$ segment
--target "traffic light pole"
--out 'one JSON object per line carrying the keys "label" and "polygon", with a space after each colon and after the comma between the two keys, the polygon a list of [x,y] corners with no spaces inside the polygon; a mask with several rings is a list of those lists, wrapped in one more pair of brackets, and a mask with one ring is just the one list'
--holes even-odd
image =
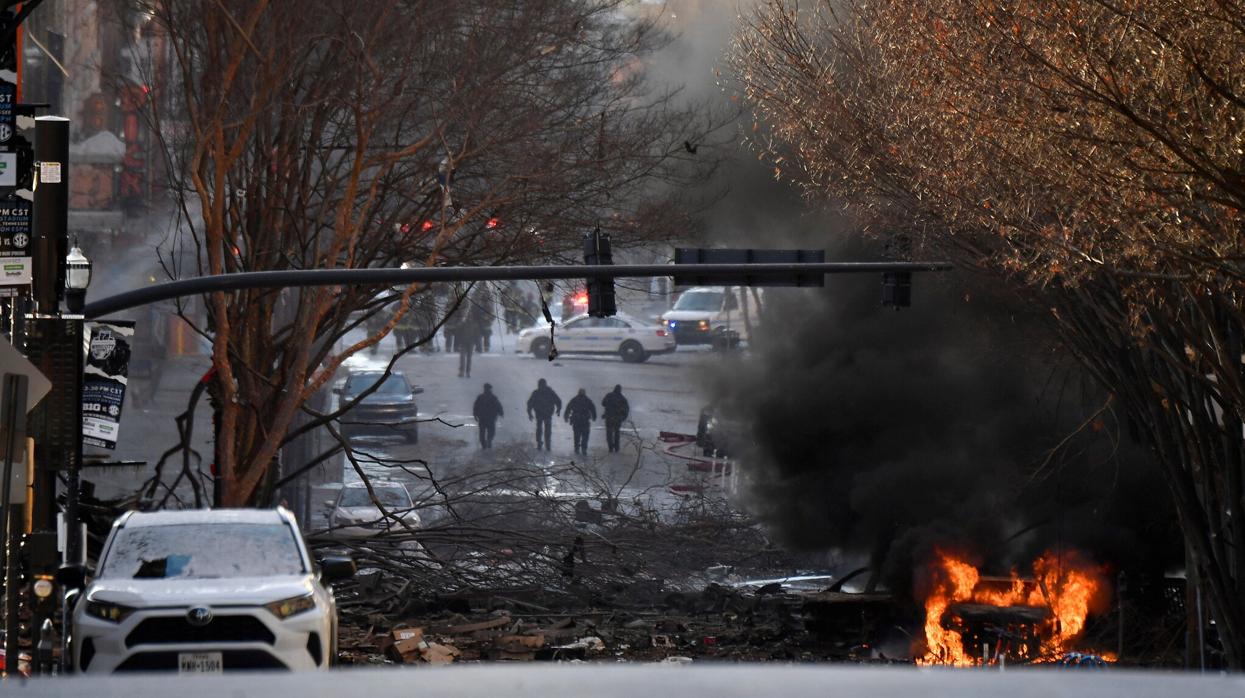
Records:
{"label": "traffic light pole", "polygon": [[3,520],[4,548],[4,623],[5,636],[3,644],[6,654],[5,675],[16,675],[19,655],[18,630],[19,595],[18,586],[18,555],[17,532],[21,528],[16,509],[12,504],[12,471],[20,449],[18,438],[25,431],[18,426],[19,420],[25,420],[26,397],[28,382],[25,376],[3,373],[3,392],[0,396],[0,410],[5,420],[4,431],[8,440],[3,456],[3,482],[0,488],[0,516]]}
{"label": "traffic light pole", "polygon": [[90,319],[160,301],[215,292],[257,288],[296,287],[339,285],[363,285],[374,286],[462,281],[546,280],[584,278],[603,279],[683,276],[735,278],[744,275],[755,278],[762,286],[765,279],[824,274],[945,271],[952,268],[948,262],[839,262],[832,263],[716,264],[694,264],[505,266],[465,267],[331,269],[250,272],[205,276],[162,283],[104,298],[87,304],[84,310],[85,317]]}

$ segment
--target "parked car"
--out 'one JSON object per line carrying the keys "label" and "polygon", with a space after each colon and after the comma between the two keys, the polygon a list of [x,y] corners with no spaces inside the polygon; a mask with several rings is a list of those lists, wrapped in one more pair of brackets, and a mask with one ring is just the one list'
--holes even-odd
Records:
{"label": "parked car", "polygon": [[333,594],[327,583],[353,575],[354,563],[347,558],[325,558],[316,569],[293,516],[288,510],[215,509],[123,514],[114,524],[101,552],[99,568],[74,608],[72,618],[71,653],[76,671],[101,674],[136,671],[173,671],[196,674],[242,669],[323,670],[336,659],[338,615]]}
{"label": "parked car", "polygon": [[[412,386],[401,372],[390,372],[388,376],[381,370],[351,371],[341,387],[334,390],[343,404],[358,400],[338,420],[342,434],[348,438],[363,435],[393,435],[400,436],[410,443],[418,442],[418,410],[414,396],[423,392],[422,388]],[[374,386],[375,390],[364,396],[364,392]]]}
{"label": "parked car", "polygon": [[734,347],[742,340],[749,339],[748,325],[757,323],[759,319],[759,305],[750,290],[740,287],[694,287],[683,292],[676,301],[672,309],[662,315],[663,326],[671,333],[679,344],[711,344],[724,347]]}
{"label": "parked car", "polygon": [[[569,320],[556,331],[556,346],[559,354],[617,354],[626,362],[643,362],[652,355],[669,353],[676,350],[676,341],[665,328],[648,324],[628,316],[620,314],[613,317],[601,318],[581,315]],[[548,358],[551,346],[548,328],[534,327],[520,332],[516,341],[516,352],[521,353],[529,352],[538,358]]]}
{"label": "parked car", "polygon": [[388,512],[398,517],[402,523],[386,516],[376,505],[365,484],[361,481],[345,483],[335,499],[330,502],[329,527],[331,536],[350,538],[364,538],[392,532],[402,532],[409,528],[418,528],[421,523],[420,515],[413,510],[412,498],[404,485],[397,482],[371,481],[371,487],[376,497]]}

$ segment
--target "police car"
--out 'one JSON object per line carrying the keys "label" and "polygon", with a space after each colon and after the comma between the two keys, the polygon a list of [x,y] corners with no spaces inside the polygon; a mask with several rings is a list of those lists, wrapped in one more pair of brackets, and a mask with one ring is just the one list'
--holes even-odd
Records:
{"label": "police car", "polygon": [[548,327],[537,326],[523,330],[518,335],[515,351],[519,353],[529,353],[538,358],[548,358],[552,347],[556,346],[558,354],[581,354],[618,355],[625,361],[634,363],[646,361],[653,354],[664,354],[676,351],[677,345],[674,338],[666,328],[641,321],[625,315],[620,314],[612,317],[602,318],[580,315],[572,318],[556,329],[553,343]]}

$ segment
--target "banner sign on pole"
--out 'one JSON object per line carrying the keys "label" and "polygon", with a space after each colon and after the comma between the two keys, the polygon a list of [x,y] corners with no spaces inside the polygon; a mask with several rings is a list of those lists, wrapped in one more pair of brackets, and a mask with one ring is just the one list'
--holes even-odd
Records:
{"label": "banner sign on pole", "polygon": [[84,444],[110,449],[116,446],[124,396],[128,381],[127,376],[135,324],[130,321],[86,322],[84,336],[85,354],[82,396],[82,431]]}

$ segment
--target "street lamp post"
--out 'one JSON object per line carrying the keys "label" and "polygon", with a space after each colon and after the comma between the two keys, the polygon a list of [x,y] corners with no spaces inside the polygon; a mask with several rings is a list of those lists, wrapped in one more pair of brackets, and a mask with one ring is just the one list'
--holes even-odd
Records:
{"label": "street lamp post", "polygon": [[91,279],[92,264],[75,241],[65,260],[65,297],[68,313],[61,317],[73,322],[73,340],[77,349],[78,394],[74,402],[76,432],[74,440],[74,450],[67,472],[66,500],[64,516],[66,532],[65,545],[65,559],[70,564],[76,564],[82,560],[82,543],[78,518],[80,483],[80,472],[83,456],[82,415],[82,386],[83,362],[86,350],[84,339],[84,319],[82,312],[85,305],[86,292]]}

